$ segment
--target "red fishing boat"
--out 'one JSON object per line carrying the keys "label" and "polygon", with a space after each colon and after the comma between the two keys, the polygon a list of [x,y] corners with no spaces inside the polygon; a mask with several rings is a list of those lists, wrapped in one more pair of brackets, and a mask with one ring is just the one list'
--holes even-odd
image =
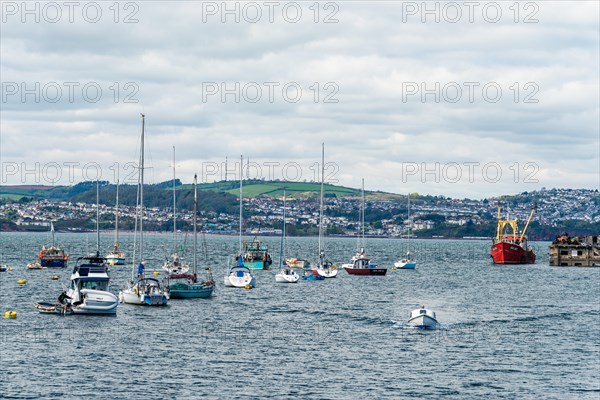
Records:
{"label": "red fishing boat", "polygon": [[[517,219],[500,219],[500,207],[498,207],[498,219],[497,234],[491,249],[491,256],[495,264],[531,264],[535,263],[536,257],[535,253],[532,247],[527,245],[527,238],[525,234],[535,210],[535,206],[531,212],[524,229],[521,233],[518,228]],[[504,232],[509,229],[512,232]]]}

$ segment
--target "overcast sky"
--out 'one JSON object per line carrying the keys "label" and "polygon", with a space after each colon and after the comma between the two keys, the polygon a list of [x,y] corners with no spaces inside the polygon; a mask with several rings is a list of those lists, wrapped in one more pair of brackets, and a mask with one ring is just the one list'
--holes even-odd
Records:
{"label": "overcast sky", "polygon": [[123,179],[133,180],[131,164],[137,162],[142,111],[146,116],[148,182],[155,183],[172,178],[172,147],[176,146],[178,178],[191,183],[195,172],[205,181],[220,180],[226,156],[231,170],[241,154],[251,159],[250,176],[314,180],[324,141],[328,180],[357,188],[364,177],[366,189],[477,198],[555,187],[597,189],[600,183],[599,48],[600,44],[599,5],[597,1],[502,2],[429,2],[425,11],[422,2],[358,1],[315,2],[228,2],[228,14],[221,2],[137,1],[114,6],[112,2],[82,2],[74,4],[30,2],[26,11],[22,2],[3,2],[0,41],[2,94],[1,137],[2,184],[63,184],[96,177],[95,165],[102,166],[102,178],[114,181],[116,164]]}

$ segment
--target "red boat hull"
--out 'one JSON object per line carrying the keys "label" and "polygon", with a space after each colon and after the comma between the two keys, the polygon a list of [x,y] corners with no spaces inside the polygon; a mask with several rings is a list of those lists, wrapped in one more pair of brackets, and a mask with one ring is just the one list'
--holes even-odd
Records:
{"label": "red boat hull", "polygon": [[349,274],[354,275],[376,275],[381,276],[386,275],[387,271],[387,268],[352,268],[344,267],[344,268]]}
{"label": "red boat hull", "polygon": [[506,242],[499,242],[492,245],[491,252],[491,256],[495,264],[535,264],[536,256],[533,250],[526,250],[517,244]]}

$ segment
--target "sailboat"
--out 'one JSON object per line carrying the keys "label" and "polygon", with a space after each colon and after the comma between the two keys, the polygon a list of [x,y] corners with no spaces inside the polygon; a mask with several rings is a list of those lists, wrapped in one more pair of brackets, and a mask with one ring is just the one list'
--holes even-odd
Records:
{"label": "sailboat", "polygon": [[53,222],[50,222],[50,228],[52,236],[52,246],[47,249],[44,245],[38,255],[40,262],[40,267],[54,267],[61,268],[67,266],[68,256],[63,250],[55,245],[55,232]]}
{"label": "sailboat", "polygon": [[416,261],[411,257],[410,248],[411,232],[412,222],[410,219],[410,192],[407,197],[407,218],[408,222],[407,237],[407,252],[405,257],[394,263],[394,269],[416,269]]}
{"label": "sailboat", "polygon": [[[357,236],[357,246],[355,255],[354,255],[349,263],[341,265],[350,275],[386,275],[387,269],[379,267],[371,262],[365,250],[365,236],[364,232],[365,222],[365,207],[364,184],[364,178],[362,181],[362,200],[360,226],[361,235]],[[359,251],[359,244],[361,245]]]}
{"label": "sailboat", "polygon": [[125,265],[125,257],[124,253],[120,250],[118,242],[119,236],[119,230],[118,226],[119,218],[119,180],[117,176],[116,189],[116,194],[115,217],[115,241],[113,246],[109,252],[106,257],[107,263],[110,265]]}
{"label": "sailboat", "polygon": [[214,289],[215,283],[212,277],[211,268],[206,266],[207,278],[204,282],[197,282],[197,174],[194,177],[194,219],[193,223],[194,231],[193,260],[193,273],[175,273],[168,275],[165,279],[167,285],[172,299],[181,298],[206,298],[211,297]]}
{"label": "sailboat", "polygon": [[285,248],[284,244],[286,232],[286,195],[284,190],[283,199],[283,223],[281,240],[280,245],[279,269],[275,277],[276,282],[281,283],[296,283],[300,278],[297,272],[292,268],[283,263],[284,257],[283,253]]}
{"label": "sailboat", "polygon": [[251,288],[256,285],[256,280],[249,268],[244,265],[243,258],[243,243],[242,238],[243,216],[243,158],[241,155],[240,160],[240,180],[239,203],[239,254],[235,259],[236,263],[231,268],[228,274],[224,276],[224,285],[228,287],[236,287]]}
{"label": "sailboat", "polygon": [[[145,115],[141,113],[142,119],[142,128],[140,153],[139,186],[138,184],[139,202],[139,223],[140,243],[138,273],[137,278],[135,276],[135,261],[132,266],[132,279],[125,288],[120,291],[119,296],[120,301],[128,304],[158,306],[167,305],[169,298],[169,290],[164,290],[160,281],[153,278],[146,278],[144,273],[145,269],[143,254],[143,214],[144,216],[143,201],[144,169],[144,141]],[[135,260],[135,250],[132,258]]]}
{"label": "sailboat", "polygon": [[[324,202],[324,142],[322,144],[321,180],[320,199],[319,235],[318,246],[318,260],[312,271],[314,276],[319,276],[325,278],[335,278],[338,272],[337,267],[325,258],[324,239],[323,218]],[[306,272],[302,279],[312,280]]]}
{"label": "sailboat", "polygon": [[170,274],[186,274],[189,270],[189,264],[183,259],[182,254],[180,255],[177,244],[176,212],[176,182],[175,159],[175,148],[173,145],[173,252],[170,259],[169,259],[163,264],[162,269],[166,271]]}

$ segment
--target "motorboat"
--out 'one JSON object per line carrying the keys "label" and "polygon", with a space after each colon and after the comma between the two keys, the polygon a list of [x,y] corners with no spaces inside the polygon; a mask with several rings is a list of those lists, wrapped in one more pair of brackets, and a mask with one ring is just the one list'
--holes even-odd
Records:
{"label": "motorboat", "polygon": [[326,278],[325,277],[318,274],[319,273],[315,274],[315,270],[307,269],[305,269],[303,273],[302,278],[303,280],[312,281],[323,280]]}
{"label": "motorboat", "polygon": [[430,329],[434,329],[437,327],[438,323],[435,312],[431,310],[427,309],[423,306],[420,308],[412,311],[408,320],[408,324],[417,328]]}
{"label": "motorboat", "polygon": [[378,267],[376,264],[371,263],[364,249],[361,249],[361,251],[357,252],[351,259],[350,263],[342,264],[342,268],[347,272],[352,275],[375,275],[382,276],[387,274],[387,268]]}
{"label": "motorboat", "polygon": [[109,291],[110,276],[108,274],[108,269],[105,258],[95,256],[79,257],[71,275],[69,288],[66,292],[68,299],[66,305],[71,309],[73,314],[116,314],[117,311],[118,299],[116,295]]}
{"label": "motorboat", "polygon": [[27,269],[33,270],[37,270],[46,268],[47,267],[43,267],[40,263],[36,262],[32,262],[28,264],[27,265]]}
{"label": "motorboat", "polygon": [[170,274],[185,274],[189,271],[190,267],[188,263],[182,259],[178,253],[173,253],[170,259],[163,264],[162,269]]}

